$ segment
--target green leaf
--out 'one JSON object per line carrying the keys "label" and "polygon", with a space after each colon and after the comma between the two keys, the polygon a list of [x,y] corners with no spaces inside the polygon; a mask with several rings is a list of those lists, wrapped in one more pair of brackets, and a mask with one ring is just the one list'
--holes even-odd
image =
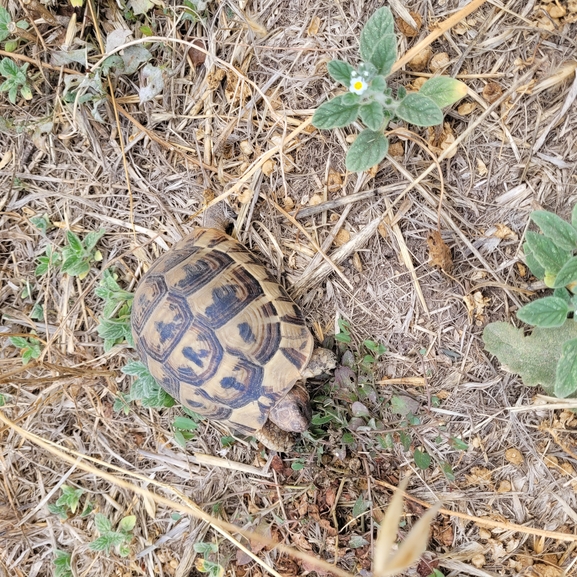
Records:
{"label": "green leaf", "polygon": [[30,343],[29,342],[27,338],[21,337],[10,337],[10,340],[11,344],[20,349],[28,348]]}
{"label": "green leaf", "polygon": [[349,432],[345,432],[342,436],[342,442],[349,445],[354,444],[355,440],[353,435]]}
{"label": "green leaf", "polygon": [[350,86],[352,71],[353,73],[354,69],[351,65],[346,62],[339,60],[333,60],[328,63],[327,68],[330,75],[333,79],[340,83],[344,85],[348,88]]}
{"label": "green leaf", "polygon": [[0,41],[5,40],[10,34],[8,29],[8,25],[12,21],[10,13],[2,6],[0,6]]}
{"label": "green leaf", "polygon": [[14,62],[14,61],[9,58],[3,58],[0,62],[0,74],[7,78],[12,78],[16,79],[19,75],[19,72],[21,75],[20,69]]}
{"label": "green leaf", "polygon": [[431,126],[440,124],[443,120],[443,114],[440,108],[431,98],[420,93],[409,93],[399,104],[395,112],[396,116],[409,123],[419,126]]}
{"label": "green leaf", "polygon": [[366,62],[370,62],[376,66],[380,74],[388,75],[396,59],[396,38],[394,34],[394,21],[392,13],[388,7],[381,7],[369,18],[360,35],[360,51],[362,59]]}
{"label": "green leaf", "polygon": [[402,430],[399,434],[400,440],[404,451],[408,451],[410,448],[412,442],[412,438],[411,437],[407,432],[403,431]]}
{"label": "green leaf", "polygon": [[386,81],[384,77],[379,75],[380,76],[375,76],[371,82],[371,88],[375,91],[383,93],[386,90],[387,86]]}
{"label": "green leaf", "polygon": [[366,511],[370,508],[371,504],[371,500],[365,500],[361,494],[355,502],[353,506],[352,513],[353,518],[356,518],[362,515]]}
{"label": "green leaf", "polygon": [[569,304],[571,301],[571,295],[567,289],[563,287],[559,288],[556,288],[553,293],[554,298],[555,297],[560,298]]}
{"label": "green leaf", "polygon": [[186,447],[186,440],[183,434],[180,430],[176,430],[174,433],[174,438],[178,445],[184,448]]}
{"label": "green leaf", "polygon": [[107,533],[112,531],[112,525],[109,519],[104,515],[100,513],[96,513],[94,518],[95,526],[98,532],[102,534]]}
{"label": "green leaf", "polygon": [[431,458],[429,454],[418,449],[414,451],[413,457],[418,468],[424,470],[430,467],[431,462]]}
{"label": "green leaf", "polygon": [[559,327],[565,323],[569,309],[567,302],[560,298],[551,296],[542,298],[526,305],[517,311],[517,318],[528,324],[545,328]]}
{"label": "green leaf", "polygon": [[450,482],[455,481],[455,476],[452,467],[448,462],[440,463],[440,467],[447,480],[452,481]]}
{"label": "green leaf", "polygon": [[543,210],[538,210],[531,213],[530,217],[539,227],[545,236],[551,239],[556,245],[562,249],[570,251],[577,249],[577,230],[570,224],[555,214],[551,212]]}
{"label": "green leaf", "polygon": [[553,288],[558,288],[565,287],[576,281],[577,281],[577,255],[569,259],[563,266],[556,276],[554,281]]}
{"label": "green leaf", "polygon": [[121,519],[121,520],[118,526],[118,530],[124,532],[128,532],[132,531],[135,525],[136,521],[136,516],[134,515],[130,515]]}
{"label": "green leaf", "polygon": [[192,419],[185,417],[180,416],[175,418],[173,422],[173,426],[177,429],[184,430],[194,430],[198,429],[198,423]]}
{"label": "green leaf", "polygon": [[577,229],[577,204],[573,207],[572,212],[571,223],[573,227]]}
{"label": "green leaf", "polygon": [[389,141],[381,132],[365,129],[356,138],[348,152],[346,158],[346,166],[347,170],[357,172],[367,170],[382,161],[387,153],[389,145]]}
{"label": "green leaf", "polygon": [[380,447],[387,450],[392,449],[394,445],[393,436],[389,433],[385,434],[387,435],[378,435],[377,438]]}
{"label": "green leaf", "polygon": [[546,272],[556,276],[572,255],[567,251],[558,246],[550,239],[540,234],[529,230],[526,234],[526,244],[529,250],[541,266],[545,269]]}
{"label": "green leaf", "polygon": [[468,444],[462,440],[455,437],[451,436],[449,440],[449,443],[452,448],[465,451],[468,449]]}
{"label": "green leaf", "polygon": [[361,536],[357,535],[352,535],[350,538],[348,546],[352,549],[360,548],[365,546],[369,544],[369,542]]}
{"label": "green leaf", "polygon": [[325,129],[344,127],[350,124],[356,120],[359,112],[359,102],[351,103],[350,96],[357,96],[352,94],[345,94],[336,97],[320,106],[315,112],[313,116],[312,123],[316,128]]}
{"label": "green leaf", "polygon": [[560,398],[568,397],[577,391],[577,338],[565,342],[563,346],[561,356],[557,365],[555,387],[554,391],[556,396]]}
{"label": "green leaf", "polygon": [[497,357],[503,366],[520,375],[525,385],[530,386],[542,385],[548,394],[553,394],[556,381],[556,372],[557,364],[561,356],[564,343],[577,337],[577,323],[572,320],[567,320],[561,327],[553,328],[544,328],[536,327],[530,336],[524,336],[524,331],[504,322],[491,323],[485,327],[482,337],[485,345],[485,349]]}
{"label": "green leaf", "polygon": [[524,243],[523,248],[525,255],[525,261],[531,272],[535,277],[540,279],[544,279],[546,272],[544,267],[542,267],[528,247],[527,243]]}
{"label": "green leaf", "polygon": [[299,460],[295,461],[291,464],[291,466],[292,470],[297,471],[304,469],[305,465],[302,461],[297,461]]}
{"label": "green leaf", "polygon": [[87,234],[84,240],[84,244],[86,248],[86,251],[91,252],[94,248],[100,239],[105,233],[105,229],[99,229],[99,231],[94,231]]}
{"label": "green leaf", "polygon": [[103,551],[108,554],[110,553],[110,549],[112,545],[111,540],[107,534],[106,534],[89,543],[89,548],[94,551],[98,552]]}
{"label": "green leaf", "polygon": [[419,93],[428,97],[436,103],[438,107],[443,108],[450,105],[466,96],[468,90],[467,85],[462,82],[446,76],[440,76],[429,79],[420,87]]}
{"label": "green leaf", "polygon": [[362,122],[370,129],[374,131],[379,130],[384,121],[384,114],[382,105],[377,102],[373,102],[361,106],[359,112]]}
{"label": "green leaf", "polygon": [[77,235],[73,232],[71,230],[67,230],[66,233],[67,241],[69,245],[72,249],[74,253],[79,256],[84,256],[84,247],[81,241]]}

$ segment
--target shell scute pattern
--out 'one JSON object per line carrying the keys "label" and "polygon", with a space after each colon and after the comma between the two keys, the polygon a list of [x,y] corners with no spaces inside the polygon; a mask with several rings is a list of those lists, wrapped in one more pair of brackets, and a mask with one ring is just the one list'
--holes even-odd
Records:
{"label": "shell scute pattern", "polygon": [[309,361],[313,347],[313,339],[298,308],[252,253],[232,238],[214,229],[197,229],[157,260],[142,280],[136,292],[133,311],[133,331],[138,350],[153,376],[167,391],[193,410],[211,419],[223,421],[235,429],[250,433],[262,428],[268,417],[268,412],[292,387]]}

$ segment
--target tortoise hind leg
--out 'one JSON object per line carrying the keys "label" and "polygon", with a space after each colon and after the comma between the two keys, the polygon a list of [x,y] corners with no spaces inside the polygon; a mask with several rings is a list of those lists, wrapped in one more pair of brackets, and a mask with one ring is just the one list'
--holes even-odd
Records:
{"label": "tortoise hind leg", "polygon": [[255,438],[268,448],[280,452],[287,452],[294,446],[294,438],[292,434],[279,428],[276,424],[269,420],[267,420],[262,428],[254,433]]}
{"label": "tortoise hind leg", "polygon": [[319,347],[314,349],[310,360],[307,366],[302,372],[302,377],[305,379],[321,375],[323,373],[335,368],[336,366],[336,355],[331,351],[321,347]]}

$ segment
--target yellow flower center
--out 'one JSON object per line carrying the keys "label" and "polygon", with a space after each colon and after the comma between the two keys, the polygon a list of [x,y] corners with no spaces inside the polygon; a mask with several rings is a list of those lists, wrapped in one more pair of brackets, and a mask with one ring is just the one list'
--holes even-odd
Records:
{"label": "yellow flower center", "polygon": [[359,80],[354,83],[354,85],[353,85],[355,90],[361,90],[363,87],[363,82]]}

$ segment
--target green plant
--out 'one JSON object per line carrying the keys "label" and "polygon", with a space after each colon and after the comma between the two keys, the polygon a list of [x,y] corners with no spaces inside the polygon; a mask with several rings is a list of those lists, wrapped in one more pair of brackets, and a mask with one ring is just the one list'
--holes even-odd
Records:
{"label": "green plant", "polygon": [[531,218],[541,230],[542,234],[528,230],[523,246],[526,264],[534,275],[544,281],[547,287],[554,289],[552,295],[540,298],[520,308],[516,314],[518,319],[534,328],[531,335],[525,337],[523,329],[518,329],[505,322],[489,323],[482,334],[486,349],[497,357],[501,363],[514,372],[519,373],[524,383],[529,386],[541,385],[547,392],[561,398],[574,396],[577,392],[577,281],[577,204],[573,209],[570,223],[551,212],[543,210],[533,211]]}
{"label": "green plant", "polygon": [[224,574],[224,568],[219,564],[210,560],[210,556],[216,554],[218,551],[218,547],[215,543],[202,542],[193,544],[195,552],[202,554],[203,558],[197,558],[195,565],[197,570],[202,573],[206,573],[213,577],[222,577]]}
{"label": "green plant", "polygon": [[130,549],[129,545],[133,537],[132,532],[136,522],[136,516],[132,515],[122,518],[115,532],[112,528],[112,524],[106,516],[97,512],[94,518],[95,526],[100,536],[89,544],[89,548],[94,551],[103,551],[106,555],[110,555],[111,549],[115,547],[121,557],[127,557],[130,553]]}
{"label": "green plant", "polygon": [[[34,41],[35,40],[34,36],[27,32],[29,25],[24,19],[17,22],[13,22],[10,13],[2,6],[0,6],[0,41],[3,41],[10,36],[22,37],[22,38]],[[7,52],[14,52],[18,46],[18,40],[11,40],[6,42],[4,47]]]}
{"label": "green plant", "polygon": [[10,337],[11,344],[20,349],[24,366],[32,359],[36,359],[40,357],[41,353],[40,340],[36,337],[32,335],[28,338],[22,337]]}
{"label": "green plant", "polygon": [[95,290],[95,294],[105,300],[103,311],[97,329],[98,333],[104,341],[104,351],[107,352],[116,344],[126,341],[130,346],[134,346],[131,329],[130,319],[133,297],[133,293],[126,291],[120,287],[117,281],[117,276],[108,269],[105,269],[99,286]]}
{"label": "green plant", "polygon": [[66,231],[66,237],[68,244],[62,249],[62,260],[61,271],[72,276],[76,276],[81,280],[86,277],[90,270],[90,266],[93,261],[102,261],[102,255],[99,251],[95,249],[96,244],[105,233],[104,228],[96,232],[89,232],[83,240],[70,230]]}
{"label": "green plant", "polygon": [[362,61],[357,70],[346,62],[337,59],[328,63],[328,71],[332,78],[346,87],[348,91],[321,105],[314,114],[312,122],[316,128],[326,129],[347,127],[359,118],[366,127],[359,133],[346,156],[346,169],[353,171],[366,170],[380,162],[387,154],[389,142],[384,132],[390,120],[398,119],[419,126],[439,125],[443,120],[442,108],[454,103],[466,95],[468,87],[463,83],[447,76],[434,77],[425,82],[418,92],[409,92],[400,86],[394,99],[392,89],[387,86],[386,77],[390,74],[397,57],[396,38],[394,32],[394,18],[388,6],[377,10],[367,22],[360,35],[360,53]]}
{"label": "green plant", "polygon": [[47,273],[50,267],[59,267],[62,263],[62,255],[53,248],[52,245],[48,244],[45,249],[45,256],[41,256],[37,258],[38,264],[35,270],[35,276],[41,276]]}
{"label": "green plant", "polygon": [[19,67],[9,58],[3,58],[0,62],[0,75],[7,79],[0,85],[0,92],[8,92],[8,98],[12,105],[16,103],[17,96],[19,90],[22,97],[29,101],[32,97],[32,92],[27,80],[26,72],[28,67],[28,62]]}
{"label": "green plant", "polygon": [[[80,500],[84,492],[82,489],[76,489],[66,485],[62,485],[61,490],[61,495],[56,502],[56,503],[48,505],[48,510],[53,514],[57,515],[62,520],[67,520],[71,514],[74,515],[78,508]],[[93,505],[87,500],[80,516],[85,517],[89,515],[93,509]]]}
{"label": "green plant", "polygon": [[[159,385],[149,372],[147,367],[140,361],[131,361],[124,366],[121,370],[125,374],[136,377],[128,394],[123,396],[124,402],[128,402],[139,399],[144,407],[170,407],[174,405],[176,401],[163,389]],[[115,409],[118,410],[123,407],[117,407],[115,403]]]}
{"label": "green plant", "polygon": [[73,575],[71,567],[71,553],[57,549],[54,552],[54,557],[53,562],[54,566],[54,570],[53,577],[72,577]]}

